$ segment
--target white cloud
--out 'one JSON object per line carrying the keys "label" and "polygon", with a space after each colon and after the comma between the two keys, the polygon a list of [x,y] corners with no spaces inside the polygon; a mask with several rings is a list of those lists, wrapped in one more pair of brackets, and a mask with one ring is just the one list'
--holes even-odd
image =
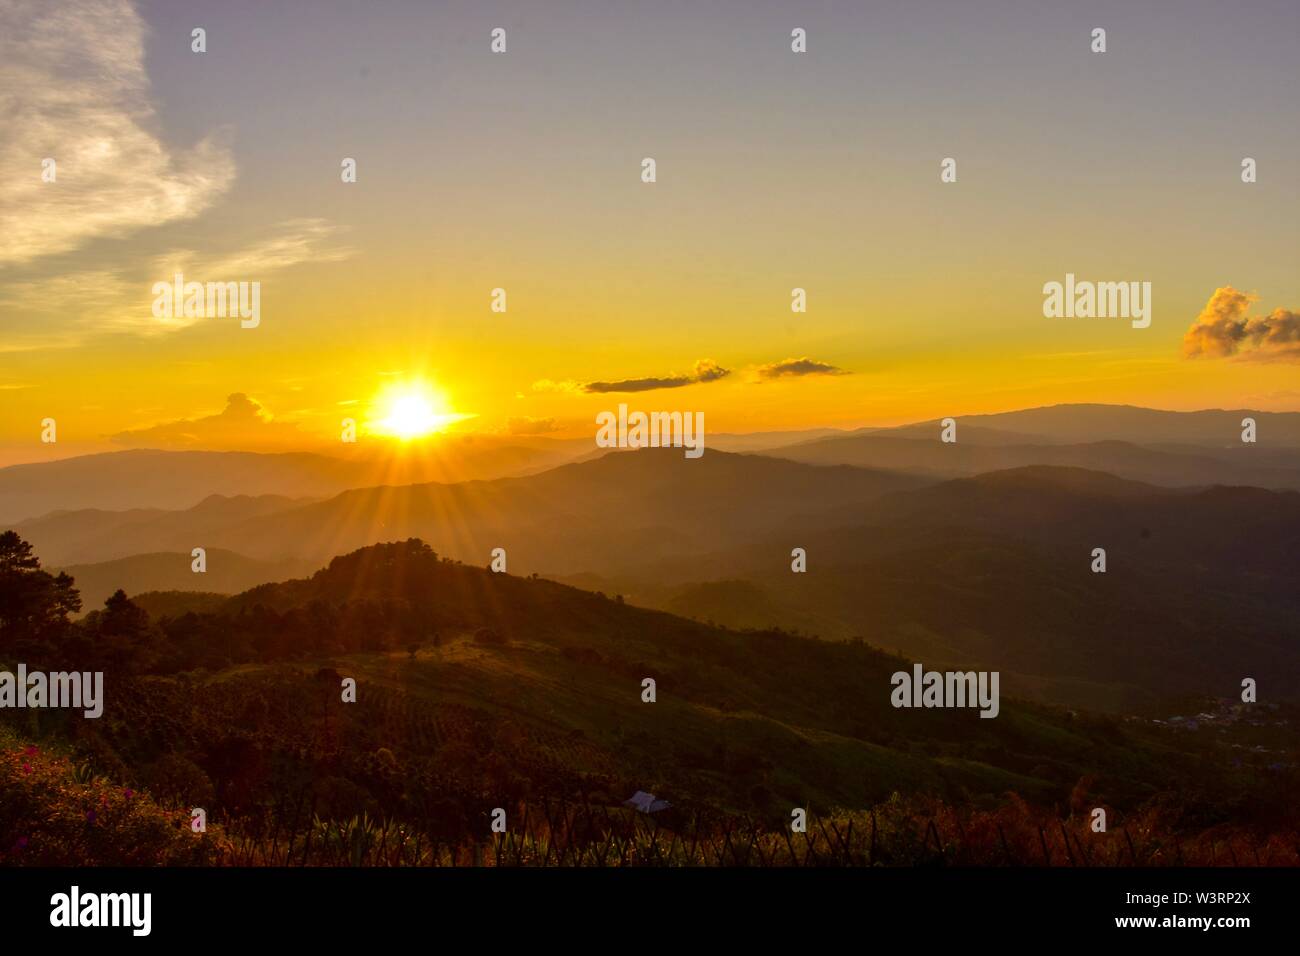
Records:
{"label": "white cloud", "polygon": [[172,280],[178,271],[189,281],[261,281],[278,271],[306,262],[335,262],[352,255],[352,249],[328,242],[336,237],[340,228],[317,218],[286,221],[269,234],[242,247],[227,252],[203,253],[192,250],[172,250],[153,259],[146,267],[125,272],[119,269],[88,269],[72,273],[13,281],[0,286],[0,305],[9,319],[0,318],[0,328],[5,334],[0,352],[77,346],[97,333],[157,334],[184,328],[206,319],[178,317],[162,320],[152,316],[153,283]]}
{"label": "white cloud", "polygon": [[[128,0],[60,0],[0,0],[0,126],[5,132],[0,149],[0,267],[72,250],[97,237],[122,237],[146,228],[194,217],[226,191],[236,171],[229,148],[213,136],[184,151],[172,151],[152,129],[157,125],[144,66],[144,22]],[[58,171],[54,184],[41,181],[42,159],[54,158]]]}
{"label": "white cloud", "polygon": [[323,248],[322,244],[338,235],[339,228],[322,219],[304,218],[283,222],[274,233],[257,240],[243,248],[224,253],[201,254],[191,250],[175,250],[158,259],[153,268],[156,281],[168,280],[178,271],[185,273],[188,280],[211,281],[257,280],[262,274],[290,267],[305,262],[330,262],[342,260],[352,254],[352,250],[344,247]]}

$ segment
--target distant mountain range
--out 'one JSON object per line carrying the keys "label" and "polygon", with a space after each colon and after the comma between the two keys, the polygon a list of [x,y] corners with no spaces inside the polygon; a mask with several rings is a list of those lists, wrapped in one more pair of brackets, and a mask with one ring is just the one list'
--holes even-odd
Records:
{"label": "distant mountain range", "polygon": [[[1057,465],[1091,469],[1141,481],[1173,487],[1201,487],[1213,484],[1235,484],[1271,488],[1300,489],[1300,413],[1272,413],[1247,410],[1227,411],[1169,412],[1126,406],[1094,405],[1061,405],[1006,413],[957,417],[956,443],[939,442],[939,420],[885,429],[871,428],[762,447],[761,453],[807,463],[852,465],[949,478],[1033,465]],[[1241,442],[1242,420],[1255,419],[1257,442]]]}
{"label": "distant mountain range", "polygon": [[56,511],[39,518],[17,523],[13,527],[37,547],[43,561],[55,565],[98,563],[136,555],[168,551],[189,553],[194,547],[205,546],[206,536],[222,528],[307,503],[313,499],[297,499],[274,495],[224,497],[212,495],[190,508],[178,511],[156,508],[109,511],[94,509]]}
{"label": "distant mountain range", "polygon": [[[383,484],[304,498],[272,494],[208,496],[181,509],[62,510],[16,524],[47,566],[71,569],[95,604],[114,589],[166,593],[165,606],[183,606],[179,591],[230,592],[289,577],[357,548],[418,536],[443,555],[482,567],[503,547],[511,575],[538,574],[687,616],[737,627],[780,626],[833,639],[855,638],[921,658],[1003,669],[1014,692],[1050,701],[1132,711],[1173,693],[1230,694],[1243,676],[1266,674],[1281,695],[1300,683],[1300,492],[1300,449],[1283,443],[1297,416],[1231,412],[1176,413],[1104,406],[1061,406],[958,420],[958,443],[940,443],[937,424],[828,436],[821,431],[755,437],[748,455],[711,450],[695,461],[672,449],[595,453],[585,446],[545,445],[534,453],[582,459],[526,475],[469,481]],[[296,468],[328,484],[357,463],[300,461],[293,456],[205,457],[176,452],[181,484],[200,487],[192,455],[223,480],[290,484]],[[53,489],[79,471],[90,496],[123,468],[166,473],[172,458],[161,451],[139,459],[100,455],[46,466]],[[188,568],[191,548],[207,548],[210,571],[201,581]],[[1236,436],[1245,416],[1257,418],[1261,443],[1244,446]],[[807,549],[808,573],[791,573],[791,549]],[[1106,549],[1107,572],[1090,571],[1094,548]],[[1096,440],[1106,424],[1126,438]]]}
{"label": "distant mountain range", "polygon": [[1256,446],[1245,444],[1216,453],[1189,446],[1177,451],[1147,447],[1121,441],[1106,441],[1075,444],[944,444],[933,437],[899,437],[891,433],[871,434],[831,438],[766,450],[764,454],[812,464],[856,465],[936,477],[956,477],[1034,465],[1051,465],[1087,468],[1157,485],[1199,487],[1214,484],[1248,485],[1279,489],[1300,489],[1300,448],[1287,455],[1255,453]]}
{"label": "distant mountain range", "polygon": [[63,571],[73,576],[83,601],[83,614],[101,608],[105,600],[119,588],[132,595],[148,592],[196,591],[222,595],[236,594],[263,583],[285,580],[310,572],[313,566],[299,561],[263,562],[220,549],[212,549],[205,554],[206,571],[199,573],[192,570],[191,552],[138,554],[100,563],[48,568],[53,572]]}
{"label": "distant mountain range", "polygon": [[[511,570],[562,573],[636,566],[652,560],[730,547],[790,525],[808,527],[827,509],[860,507],[884,493],[919,486],[922,482],[909,476],[847,467],[817,467],[771,458],[714,452],[690,461],[674,448],[613,453],[595,460],[567,465],[533,476],[490,481],[357,489],[324,501],[252,516],[203,534],[208,544],[267,560],[293,558],[322,562],[343,551],[387,540],[421,537],[443,554],[486,566],[495,547],[505,548]],[[30,525],[19,529],[40,549],[46,546],[41,527]],[[158,531],[174,540],[175,525]]]}
{"label": "distant mountain range", "polygon": [[0,523],[11,524],[56,510],[161,508],[186,509],[211,496],[255,496],[328,497],[354,487],[434,481],[451,482],[526,474],[569,461],[595,450],[591,442],[527,437],[449,436],[434,445],[413,447],[400,451],[368,445],[343,446],[332,455],[301,452],[274,454],[248,452],[129,450],[0,468]]}
{"label": "distant mountain range", "polygon": [[[817,467],[773,458],[712,452],[697,460],[687,460],[675,448],[637,452],[607,452],[600,457],[525,477],[448,484],[434,483],[354,489],[320,501],[273,496],[211,496],[188,509],[62,510],[13,525],[50,566],[97,564],[143,554],[189,552],[193,548],[223,549],[261,561],[293,560],[322,563],[342,551],[396,538],[422,537],[443,553],[470,562],[486,564],[494,547],[505,547],[512,568],[560,574],[638,566],[650,560],[731,547],[782,527],[815,525],[820,512],[863,505],[884,493],[922,485],[922,478],[852,467]],[[137,583],[151,590],[176,587],[170,579]]]}
{"label": "distant mountain range", "polygon": [[[1300,412],[1269,412],[1246,409],[1226,410],[1170,411],[1123,405],[1095,404],[1061,404],[994,414],[952,415],[959,422],[958,442],[1050,444],[1090,443],[1113,440],[1145,445],[1189,445],[1222,448],[1239,446],[1243,419],[1249,417],[1257,422],[1259,447],[1300,449]],[[890,434],[901,437],[929,437],[939,434],[939,420],[898,427],[861,429],[853,434]]]}
{"label": "distant mountain range", "polygon": [[[979,476],[886,496],[840,520],[831,531],[810,529],[804,534],[608,579],[589,578],[583,586],[625,592],[631,600],[730,626],[773,624],[833,638],[861,637],[869,643],[915,656],[1006,670],[1015,692],[1060,703],[1134,712],[1160,703],[1166,695],[1194,691],[1229,695],[1244,677],[1267,673],[1278,695],[1293,698],[1300,667],[1300,493],[1217,487],[1193,492],[1155,488],[1094,472],[1038,467]],[[794,545],[807,549],[808,573],[791,574],[789,552]],[[1106,572],[1093,573],[1094,548],[1105,549]]]}
{"label": "distant mountain range", "polygon": [[[1063,464],[1107,470],[1150,482],[1185,484],[1236,483],[1295,488],[1300,465],[1300,414],[1245,410],[1177,412],[1111,405],[1061,405],[989,415],[958,416],[958,443],[934,447],[940,428],[937,420],[892,428],[830,429],[707,435],[710,450],[768,454],[816,464],[847,464],[949,477],[1030,464]],[[363,443],[328,454],[131,450],[0,468],[0,523],[9,525],[57,510],[188,509],[211,495],[327,498],[349,489],[432,482],[451,483],[527,475],[602,455],[590,439],[558,439],[545,436],[452,435],[398,452]],[[1240,443],[1241,420],[1248,416],[1257,420],[1258,442],[1251,446]],[[1078,445],[1073,451],[1043,447]]]}

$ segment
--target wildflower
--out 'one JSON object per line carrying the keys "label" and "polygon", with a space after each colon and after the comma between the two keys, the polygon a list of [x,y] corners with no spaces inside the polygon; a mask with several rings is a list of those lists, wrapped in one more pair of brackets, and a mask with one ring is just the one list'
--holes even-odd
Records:
{"label": "wildflower", "polygon": [[28,846],[28,839],[26,836],[18,837],[17,843],[16,841],[15,849],[19,850],[24,849]]}
{"label": "wildflower", "polygon": [[124,795],[127,800],[130,800],[134,794],[133,790],[129,788],[124,790]]}
{"label": "wildflower", "polygon": [[26,755],[33,756],[39,753],[39,748],[35,745],[29,745],[25,751]]}
{"label": "wildflower", "polygon": [[22,772],[25,774],[30,774],[32,769],[29,763],[24,762],[22,768]]}
{"label": "wildflower", "polygon": [[94,824],[96,819],[96,813],[93,809],[86,812],[86,819],[89,824]]}

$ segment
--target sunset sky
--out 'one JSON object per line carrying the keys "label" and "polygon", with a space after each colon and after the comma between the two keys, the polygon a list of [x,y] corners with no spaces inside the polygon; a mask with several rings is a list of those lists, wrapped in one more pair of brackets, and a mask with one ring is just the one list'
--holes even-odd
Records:
{"label": "sunset sky", "polygon": [[[378,419],[376,395],[420,380],[433,385],[452,429],[594,436],[594,415],[624,402],[645,409],[704,410],[710,432],[886,424],[1063,402],[1117,402],[1168,408],[1300,409],[1300,285],[1297,3],[1096,3],[1085,13],[1054,3],[585,2],[89,2],[0,2],[0,465],[142,444],[135,432],[220,413],[235,392],[262,408],[217,444],[243,448],[259,434],[287,450],[337,443],[341,418]],[[252,330],[226,317],[163,324],[151,314],[152,286],[182,268],[188,280],[261,282],[261,325]],[[1069,273],[1088,280],[1152,282],[1154,321],[1043,318],[1043,284]],[[1223,322],[1266,318],[1272,333],[1229,354],[1185,355],[1184,337],[1220,288],[1255,297],[1215,299]],[[58,446],[39,443],[43,418],[58,420]],[[791,288],[807,289],[808,313],[790,312]],[[507,29],[508,53],[490,53],[489,32]],[[1257,159],[1259,182],[1241,183],[1242,157]],[[792,28],[808,30],[808,53],[790,52]],[[1089,52],[1092,28],[1107,29],[1108,52]],[[958,182],[939,182],[942,158],[957,159]],[[192,28],[207,29],[207,53],[190,52]],[[656,159],[658,182],[641,183],[641,158]],[[358,182],[339,181],[344,157],[357,159]],[[508,291],[508,313],[489,310],[496,287]],[[184,426],[153,433],[181,448]],[[41,181],[45,157],[57,160],[57,181]]]}

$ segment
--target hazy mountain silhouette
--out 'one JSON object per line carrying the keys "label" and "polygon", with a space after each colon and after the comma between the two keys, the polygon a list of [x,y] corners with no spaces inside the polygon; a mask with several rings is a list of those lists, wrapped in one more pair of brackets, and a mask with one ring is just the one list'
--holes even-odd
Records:
{"label": "hazy mountain silhouette", "polygon": [[[1007,444],[1089,443],[1114,440],[1140,444],[1181,444],[1228,448],[1239,445],[1243,418],[1250,417],[1257,422],[1260,445],[1300,448],[1300,412],[1269,412],[1246,409],[1227,410],[1215,409],[1186,412],[1161,410],[1125,405],[1093,404],[1062,404],[985,415],[957,415],[959,442],[988,443],[1000,432]],[[939,435],[938,419],[891,429],[863,429],[860,433],[892,434],[904,437],[930,437]]]}
{"label": "hazy mountain silhouette", "polygon": [[[1009,672],[1009,688],[1057,702],[1127,710],[1149,707],[1172,694],[1192,692],[1229,695],[1243,677],[1269,673],[1279,696],[1293,697],[1300,677],[1300,586],[1300,493],[1219,487],[1200,491],[1171,491],[1084,470],[1035,467],[981,476],[885,496],[842,519],[836,531],[814,530],[700,560],[644,569],[609,582],[638,600],[638,582],[651,582],[651,602],[723,624],[748,625],[759,607],[776,623],[833,638],[857,637],[925,659],[941,659]],[[706,583],[719,567],[747,586],[688,583],[665,595],[666,575],[696,574]],[[809,573],[791,574],[788,553],[795,544],[808,550]],[[1092,573],[1093,548],[1106,550],[1106,573]]]}
{"label": "hazy mountain silhouette", "polygon": [[[1242,483],[1270,487],[1295,487],[1300,467],[1300,413],[1273,413],[1249,410],[1177,412],[1111,405],[1061,405],[989,415],[958,416],[958,444],[931,447],[940,432],[937,422],[850,431],[823,429],[710,436],[712,450],[769,453],[794,460],[824,464],[851,464],[947,477],[1030,464],[1056,464],[1089,467],[1163,484]],[[0,523],[11,524],[59,510],[186,509],[212,494],[327,498],[348,489],[431,482],[450,483],[535,474],[564,463],[601,457],[589,439],[558,439],[545,436],[448,435],[398,454],[388,445],[341,445],[327,454],[133,450],[0,468]],[[1245,446],[1238,440],[1243,417],[1255,418],[1259,431],[1259,444]],[[1071,452],[1042,446],[1081,445]]]}
{"label": "hazy mountain silhouette", "polygon": [[155,552],[174,551],[188,555],[194,547],[206,547],[207,537],[215,531],[249,519],[260,518],[277,511],[300,506],[311,500],[272,495],[228,497],[213,495],[182,512],[157,508],[120,511],[86,510],[52,512],[42,517],[19,523],[14,526],[34,547],[44,562],[56,565],[96,563]]}
{"label": "hazy mountain silhouette", "polygon": [[[859,638],[918,657],[1006,671],[1015,691],[1056,701],[1119,709],[1136,709],[1173,693],[1231,694],[1242,677],[1267,673],[1284,688],[1300,684],[1300,573],[1300,493],[1248,486],[1295,486],[1294,449],[1270,444],[1241,446],[1238,412],[1173,413],[1113,406],[1057,406],[961,420],[955,446],[907,429],[814,439],[761,454],[730,454],[712,449],[695,461],[676,448],[607,453],[524,476],[355,488],[307,503],[271,496],[214,496],[183,510],[65,511],[22,523],[19,528],[48,566],[115,564],[74,570],[97,595],[110,586],[135,591],[233,590],[382,541],[418,537],[449,557],[484,567],[496,547],[505,549],[512,574],[541,573],[690,616],[745,628],[777,625],[834,639]],[[195,581],[185,556],[200,545],[222,558],[231,578]],[[280,456],[234,456],[234,468],[286,481]],[[1280,440],[1296,417],[1252,412],[1268,441]],[[63,464],[87,481],[101,463],[79,458]],[[806,548],[810,572],[791,573],[791,549]],[[1106,573],[1091,571],[1096,547],[1106,550]],[[1090,440],[1103,427],[1131,440]],[[1061,441],[1023,443],[1046,429]],[[332,472],[342,460],[323,465],[329,481],[352,479]],[[1160,432],[1160,447],[1135,444]]]}
{"label": "hazy mountain silhouette", "polygon": [[833,428],[816,428],[813,429],[747,433],[727,433],[709,434],[707,438],[708,448],[737,453],[748,453],[826,438],[843,437],[853,432],[848,430]]}
{"label": "hazy mountain silhouette", "polygon": [[[687,460],[678,448],[614,453],[523,478],[356,489],[316,503],[279,510],[196,530],[191,512],[149,515],[130,542],[134,551],[174,550],[179,544],[223,548],[263,560],[294,558],[323,562],[344,551],[394,538],[421,537],[445,554],[486,566],[493,548],[506,548],[510,570],[564,573],[610,568],[731,546],[793,523],[806,528],[829,508],[859,506],[889,491],[918,486],[917,478],[848,467],[816,467],[770,458],[710,452],[698,460]],[[119,529],[77,546],[74,516],[24,524],[23,532],[46,561],[67,564],[67,552],[102,554],[126,539]],[[66,525],[69,533],[54,535],[54,527]]]}
{"label": "hazy mountain silhouette", "polygon": [[10,524],[55,510],[160,508],[187,509],[210,495],[282,495],[296,497],[326,497],[354,487],[433,481],[460,481],[532,473],[589,453],[592,442],[531,437],[449,436],[436,443],[396,452],[387,446],[343,445],[332,455],[301,452],[270,454],[247,452],[129,450],[0,468],[0,523]]}
{"label": "hazy mountain silhouette", "polygon": [[193,572],[191,552],[140,554],[101,563],[52,567],[51,571],[64,571],[73,576],[83,599],[83,613],[99,608],[114,591],[120,588],[132,596],[147,592],[190,591],[231,595],[263,583],[289,579],[312,570],[303,562],[291,560],[276,562],[257,561],[223,549],[211,549],[206,552],[207,571],[200,573]]}
{"label": "hazy mountain silhouette", "polygon": [[925,437],[910,438],[878,433],[826,439],[763,451],[769,455],[812,464],[837,464],[886,469],[938,477],[957,477],[1032,465],[1080,466],[1154,484],[1173,486],[1203,486],[1213,484],[1253,485],[1258,487],[1300,489],[1300,454],[1290,455],[1291,467],[1276,465],[1256,454],[1256,446],[1239,443],[1219,456],[1187,445],[1180,451],[1154,449],[1120,441],[1102,441],[1083,444],[981,444],[963,440],[967,437],[959,424],[959,442],[945,444],[938,439],[938,429]]}

